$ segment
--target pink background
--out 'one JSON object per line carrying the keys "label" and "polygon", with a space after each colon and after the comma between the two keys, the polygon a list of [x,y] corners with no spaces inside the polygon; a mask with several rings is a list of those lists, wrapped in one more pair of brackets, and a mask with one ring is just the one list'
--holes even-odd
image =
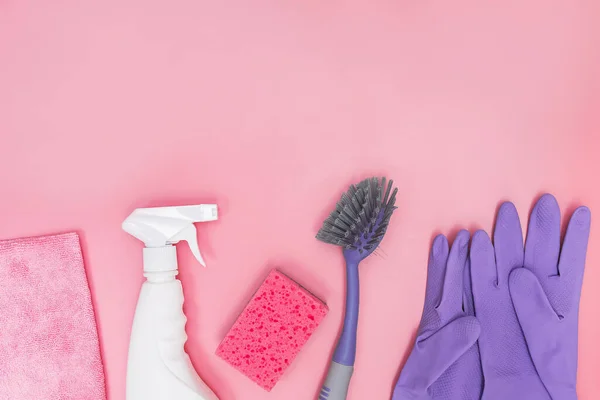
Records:
{"label": "pink background", "polygon": [[[210,267],[204,271],[194,263],[189,250],[180,249],[181,278],[186,292],[190,354],[199,372],[223,399],[314,399],[340,326],[343,300],[343,265],[339,251],[313,239],[319,224],[346,185],[370,174],[387,174],[399,183],[399,209],[383,243],[386,257],[371,257],[362,268],[362,306],[357,366],[349,399],[387,399],[420,319],[429,242],[436,232],[451,233],[461,227],[490,229],[498,203],[506,198],[515,201],[524,221],[534,199],[542,192],[552,191],[566,211],[584,203],[600,214],[599,161],[600,95],[600,3],[595,0],[562,1],[510,0],[501,2],[455,1],[204,1],[32,1],[0,0],[0,239],[73,230],[81,232],[87,271],[97,312],[110,400],[123,400],[128,339],[141,278],[141,245],[121,231],[120,223],[135,207],[216,201],[220,205],[221,221],[199,226],[199,240]],[[276,265],[327,302],[331,312],[274,391],[268,394],[213,355],[218,343],[267,272]],[[580,400],[595,400],[600,389],[600,225],[594,223],[582,299],[579,386]]]}

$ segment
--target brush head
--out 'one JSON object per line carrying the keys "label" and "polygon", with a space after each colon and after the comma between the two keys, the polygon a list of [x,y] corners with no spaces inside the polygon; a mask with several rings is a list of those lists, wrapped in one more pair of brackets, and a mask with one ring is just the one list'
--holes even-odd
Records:
{"label": "brush head", "polygon": [[377,247],[385,235],[391,216],[395,209],[395,202],[398,189],[393,187],[393,181],[386,182],[386,178],[380,178],[373,177],[364,180],[357,185],[351,185],[347,192],[343,194],[335,209],[324,222],[316,237],[317,239],[326,243],[337,245],[343,248],[346,259],[352,259],[356,261],[361,261],[372,253]]}

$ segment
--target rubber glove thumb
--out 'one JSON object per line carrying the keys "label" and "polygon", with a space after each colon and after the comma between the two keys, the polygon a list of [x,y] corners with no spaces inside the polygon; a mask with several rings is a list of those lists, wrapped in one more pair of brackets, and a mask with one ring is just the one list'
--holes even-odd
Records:
{"label": "rubber glove thumb", "polygon": [[413,400],[427,398],[427,389],[478,340],[480,332],[480,324],[474,316],[466,316],[454,320],[426,338],[418,338],[412,351],[402,371],[395,388],[392,400]]}
{"label": "rubber glove thumb", "polygon": [[569,371],[576,371],[576,365],[572,366],[573,360],[570,356],[568,337],[565,333],[567,321],[563,321],[554,310],[538,279],[533,272],[525,268],[517,268],[511,272],[509,283],[512,301],[531,356],[539,376],[549,392],[553,397],[566,400],[577,399],[576,390],[574,386],[575,378],[570,376]]}

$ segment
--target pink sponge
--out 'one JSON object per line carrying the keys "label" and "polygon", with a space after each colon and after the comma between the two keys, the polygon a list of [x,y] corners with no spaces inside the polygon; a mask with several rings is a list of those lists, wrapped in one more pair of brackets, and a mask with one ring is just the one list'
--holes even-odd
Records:
{"label": "pink sponge", "polygon": [[327,306],[285,275],[273,269],[244,310],[217,349],[216,354],[268,391],[272,389],[328,312]]}

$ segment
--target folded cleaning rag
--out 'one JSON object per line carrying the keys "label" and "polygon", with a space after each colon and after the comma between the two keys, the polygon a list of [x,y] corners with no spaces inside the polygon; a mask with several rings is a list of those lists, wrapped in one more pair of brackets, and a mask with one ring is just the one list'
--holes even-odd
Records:
{"label": "folded cleaning rag", "polygon": [[60,235],[0,241],[0,400],[106,400],[104,375],[100,354],[96,324],[82,258],[78,235],[74,233]]}

